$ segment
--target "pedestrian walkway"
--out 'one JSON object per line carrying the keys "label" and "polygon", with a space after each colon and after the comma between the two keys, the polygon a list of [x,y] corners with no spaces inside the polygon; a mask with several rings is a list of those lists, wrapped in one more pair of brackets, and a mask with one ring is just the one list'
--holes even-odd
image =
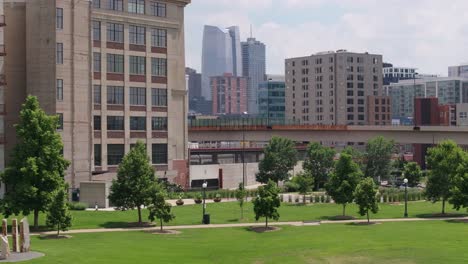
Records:
{"label": "pedestrian walkway", "polygon": [[[222,224],[196,225],[188,225],[168,226],[164,226],[164,229],[176,230],[189,229],[221,228],[244,227],[259,226],[263,226],[264,222],[257,222],[253,223]],[[313,221],[309,222],[301,221],[279,222],[270,222],[270,225],[275,226],[317,226],[323,224],[334,224],[357,223],[363,223],[368,221],[364,219],[360,219],[358,220],[342,220],[332,221],[328,220],[322,221]],[[109,232],[117,232],[140,231],[155,231],[160,229],[156,225],[155,227],[129,228],[116,228],[84,229],[72,230],[60,233],[64,234],[94,233]],[[438,221],[461,220],[468,221],[468,217],[446,217],[444,218],[405,218],[383,219],[373,219],[372,222],[403,222],[426,221]],[[56,234],[56,231],[47,232],[37,233],[43,235]]]}

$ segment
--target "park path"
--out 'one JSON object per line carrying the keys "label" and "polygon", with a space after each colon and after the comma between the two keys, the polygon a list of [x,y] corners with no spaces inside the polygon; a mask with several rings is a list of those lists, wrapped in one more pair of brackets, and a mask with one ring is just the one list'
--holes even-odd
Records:
{"label": "park path", "polygon": [[[164,226],[164,229],[176,230],[187,229],[195,229],[218,228],[246,227],[257,226],[263,226],[264,222],[258,222],[254,223],[246,223],[224,224],[195,225],[193,225]],[[89,229],[83,229],[71,230],[64,232],[60,232],[63,234],[96,233],[115,232],[142,231],[156,231],[160,229],[157,225],[153,227],[129,228],[111,228]],[[363,223],[368,221],[364,219],[360,219],[358,220],[343,220],[329,221],[331,220],[305,222],[301,221],[277,222],[270,222],[270,225],[275,226],[317,226],[323,224],[332,224],[355,223]],[[468,221],[468,217],[443,217],[441,218],[404,218],[382,219],[373,219],[372,222],[382,223],[383,222],[403,222],[426,221],[440,221],[461,220]],[[36,235],[51,235],[56,234],[56,231],[46,232],[36,233]]]}

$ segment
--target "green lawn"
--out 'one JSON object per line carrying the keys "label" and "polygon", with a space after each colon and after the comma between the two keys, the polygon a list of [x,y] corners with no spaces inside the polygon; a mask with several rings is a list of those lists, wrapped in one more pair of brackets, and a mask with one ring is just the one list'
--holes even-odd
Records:
{"label": "green lawn", "polygon": [[[101,211],[73,211],[73,229],[104,228],[126,227],[128,222],[137,222],[137,213],[135,209],[134,211],[113,211],[109,212]],[[341,214],[343,208],[339,205],[333,204],[316,204],[304,206],[300,205],[294,205],[283,203],[279,209],[280,217],[279,221],[287,221],[322,220]],[[246,203],[244,210],[244,219],[240,222],[240,210],[237,202],[230,202],[228,203],[219,203],[207,204],[207,211],[211,216],[211,223],[215,224],[228,223],[251,222],[255,222],[252,203]],[[202,216],[202,205],[192,205],[188,206],[177,206],[173,207],[173,212],[177,218],[168,225],[179,225],[200,224]],[[425,215],[423,214],[439,213],[441,209],[441,203],[434,204],[427,202],[410,202],[408,206],[409,217],[420,217]],[[373,218],[402,218],[404,211],[404,205],[380,204],[380,213],[370,216]],[[358,218],[362,218],[357,213],[358,210],[356,205],[352,204],[347,206],[347,214],[352,215]],[[143,209],[143,219],[147,222],[147,211]],[[453,213],[457,212],[447,205],[447,212]],[[40,224],[45,224],[44,215],[41,215]],[[30,215],[30,223],[32,223],[32,219]]]}
{"label": "green lawn", "polygon": [[284,226],[280,231],[259,234],[242,228],[202,229],[183,230],[180,235],[156,235],[142,232],[74,234],[71,239],[53,240],[42,240],[37,237],[32,238],[32,249],[46,253],[45,257],[27,263],[43,264],[106,263],[120,264],[135,263],[141,264],[152,263],[322,263],[425,263],[468,263],[468,224],[439,221],[387,223],[369,226],[360,226],[339,224],[303,227]]}

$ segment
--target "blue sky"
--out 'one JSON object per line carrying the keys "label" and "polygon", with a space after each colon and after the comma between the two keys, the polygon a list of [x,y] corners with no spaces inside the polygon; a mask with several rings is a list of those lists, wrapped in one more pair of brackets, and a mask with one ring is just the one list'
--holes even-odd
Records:
{"label": "blue sky", "polygon": [[328,50],[346,49],[351,51],[376,53],[384,55],[384,60],[398,66],[417,67],[419,73],[431,73],[446,75],[448,66],[468,62],[468,16],[464,15],[468,7],[468,0],[388,0],[384,1],[380,0],[194,0],[186,9],[186,65],[200,71],[203,25],[207,24],[225,27],[236,25],[240,27],[242,39],[248,38],[250,25],[252,25],[254,37],[267,44],[267,73],[284,73],[284,58],[306,55]]}

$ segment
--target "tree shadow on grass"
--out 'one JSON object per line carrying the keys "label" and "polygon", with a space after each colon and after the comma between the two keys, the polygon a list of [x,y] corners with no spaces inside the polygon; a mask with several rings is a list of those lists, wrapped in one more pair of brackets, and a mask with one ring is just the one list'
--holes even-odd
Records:
{"label": "tree shadow on grass", "polygon": [[100,226],[100,227],[112,229],[113,228],[148,228],[156,226],[153,224],[155,223],[147,222],[143,222],[140,224],[136,222],[125,222],[122,221],[118,222],[106,222],[98,225]]}
{"label": "tree shadow on grass", "polygon": [[347,216],[337,215],[335,216],[322,216],[318,219],[322,220],[337,221],[348,220],[352,220],[356,219],[355,217],[346,215]]}
{"label": "tree shadow on grass", "polygon": [[421,218],[438,218],[455,217],[464,217],[468,216],[468,214],[466,213],[447,213],[443,214],[439,213],[430,213],[426,214],[420,214],[416,215],[416,217]]}
{"label": "tree shadow on grass", "polygon": [[449,223],[460,224],[468,224],[468,219],[457,219],[455,220],[446,220],[445,222]]}

